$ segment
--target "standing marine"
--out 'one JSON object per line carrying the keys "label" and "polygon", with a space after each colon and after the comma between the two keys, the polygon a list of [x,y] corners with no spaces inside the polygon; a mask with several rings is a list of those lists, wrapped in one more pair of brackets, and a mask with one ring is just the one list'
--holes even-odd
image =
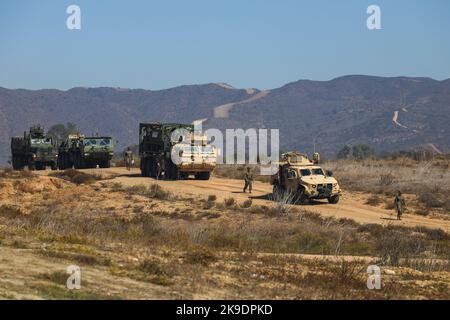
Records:
{"label": "standing marine", "polygon": [[131,170],[131,168],[133,160],[133,153],[130,147],[128,147],[126,151],[124,153],[124,159],[126,166],[127,170]]}
{"label": "standing marine", "polygon": [[405,208],[406,203],[405,200],[402,195],[401,191],[398,191],[398,192],[395,198],[394,202],[397,212],[397,219],[400,220]]}
{"label": "standing marine", "polygon": [[247,171],[244,176],[244,180],[245,184],[243,191],[245,193],[248,187],[249,190],[250,195],[252,192],[253,176],[254,175],[250,172],[250,168],[248,167],[247,166]]}

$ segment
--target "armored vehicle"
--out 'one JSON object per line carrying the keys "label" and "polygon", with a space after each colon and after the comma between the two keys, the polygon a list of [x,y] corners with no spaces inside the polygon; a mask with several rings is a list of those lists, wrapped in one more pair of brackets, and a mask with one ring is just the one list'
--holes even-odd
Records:
{"label": "armored vehicle", "polygon": [[114,143],[112,137],[85,137],[84,135],[76,134],[71,134],[66,140],[62,142],[59,148],[58,167],[61,170],[69,169],[73,167],[76,169],[95,168],[97,165],[101,168],[109,168],[111,160],[114,155]]}
{"label": "armored vehicle", "polygon": [[12,164],[14,170],[22,170],[26,165],[29,170],[44,170],[48,166],[55,170],[57,169],[57,150],[51,137],[45,135],[44,130],[41,126],[37,125],[30,128],[29,132],[24,132],[23,137],[13,137],[11,140]]}
{"label": "armored vehicle", "polygon": [[310,199],[327,199],[330,204],[338,204],[341,193],[340,187],[336,179],[332,177],[332,172],[326,172],[318,165],[319,159],[319,154],[315,152],[314,160],[309,159],[307,155],[294,151],[282,155],[280,160],[278,173],[270,177],[274,195],[282,193],[286,193],[291,194],[296,201],[303,202]]}
{"label": "armored vehicle", "polygon": [[199,132],[194,132],[194,125],[179,124],[141,123],[139,129],[139,153],[141,160],[141,165],[140,165],[142,176],[158,178],[163,177],[168,180],[175,180],[187,178],[190,174],[199,180],[209,180],[212,171],[215,169],[217,156],[216,149],[213,145],[208,144],[206,136]]}

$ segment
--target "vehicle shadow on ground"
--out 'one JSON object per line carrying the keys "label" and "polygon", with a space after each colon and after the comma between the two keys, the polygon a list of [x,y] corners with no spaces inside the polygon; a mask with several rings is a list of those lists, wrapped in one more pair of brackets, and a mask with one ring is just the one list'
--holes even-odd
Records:
{"label": "vehicle shadow on ground", "polygon": [[[323,202],[316,200],[309,200],[303,203],[299,202],[291,203],[292,205],[307,206],[323,205],[329,203],[327,202]],[[251,196],[250,194],[249,198],[253,200],[264,200],[273,202],[277,202],[277,200],[273,198],[272,192],[267,194],[258,196]],[[244,193],[242,192],[233,192],[236,193]]]}

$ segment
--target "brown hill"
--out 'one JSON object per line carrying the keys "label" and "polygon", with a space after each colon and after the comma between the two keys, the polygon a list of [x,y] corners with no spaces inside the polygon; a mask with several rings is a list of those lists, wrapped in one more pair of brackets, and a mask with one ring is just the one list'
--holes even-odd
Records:
{"label": "brown hill", "polygon": [[[9,157],[9,140],[11,136],[19,135],[32,124],[39,123],[47,127],[57,123],[75,122],[87,135],[95,132],[116,137],[120,143],[120,147],[137,142],[137,126],[140,121],[165,121],[188,122],[198,119],[207,118],[206,126],[224,128],[250,128],[255,127],[280,128],[282,149],[298,149],[310,152],[315,142],[319,150],[329,156],[333,155],[345,144],[368,143],[380,151],[389,151],[413,148],[420,145],[429,145],[439,151],[448,152],[450,148],[450,80],[438,81],[427,78],[388,78],[365,76],[347,76],[328,81],[315,81],[301,80],[267,92],[235,89],[225,84],[214,84],[183,86],[160,91],[120,89],[116,88],[74,88],[67,91],[51,90],[15,90],[0,88],[0,162],[4,164]],[[227,118],[214,118],[216,107],[225,106]]]}

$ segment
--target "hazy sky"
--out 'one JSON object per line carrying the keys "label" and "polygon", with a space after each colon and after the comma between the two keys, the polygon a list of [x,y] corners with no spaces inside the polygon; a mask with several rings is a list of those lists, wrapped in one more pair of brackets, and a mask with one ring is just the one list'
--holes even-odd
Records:
{"label": "hazy sky", "polygon": [[[159,1],[121,0],[44,0],[40,1],[22,0],[0,0],[0,86],[10,88],[51,88],[66,89],[77,86],[107,86],[152,89],[161,89],[179,85],[215,82],[226,82],[238,87],[274,88],[298,79],[326,80],[349,74],[365,74],[385,76],[423,76],[442,80],[450,77],[450,0],[369,0],[322,1],[278,0],[164,0]],[[381,7],[382,30],[369,31],[366,26],[367,7],[374,3]],[[66,7],[76,3],[81,9],[81,30],[68,30],[66,26]]]}

